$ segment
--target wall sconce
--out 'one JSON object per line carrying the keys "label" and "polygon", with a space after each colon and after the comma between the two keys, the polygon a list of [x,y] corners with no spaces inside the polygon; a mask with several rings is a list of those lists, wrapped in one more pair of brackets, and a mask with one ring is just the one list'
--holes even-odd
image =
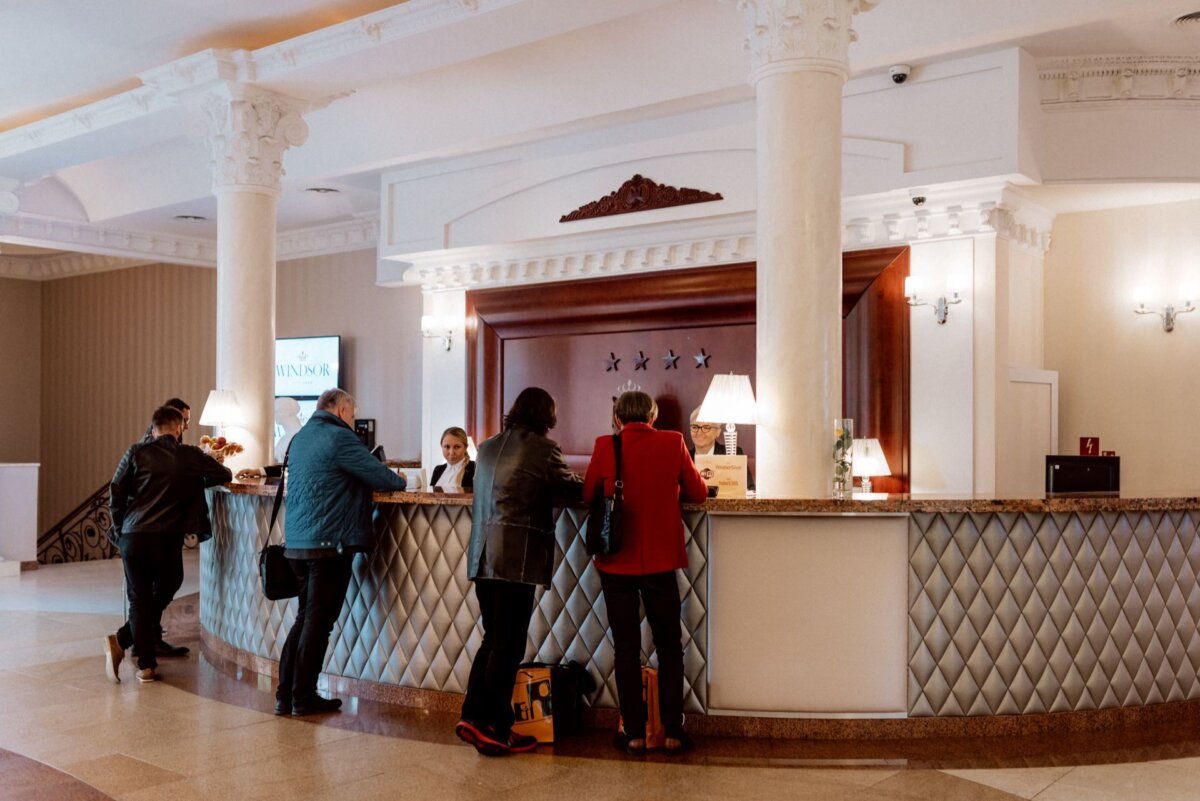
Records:
{"label": "wall sconce", "polygon": [[445,350],[450,351],[454,326],[454,319],[448,316],[434,315],[421,315],[421,332],[423,337],[432,339],[441,338]]}
{"label": "wall sconce", "polygon": [[920,300],[919,293],[922,288],[920,280],[914,276],[907,276],[904,283],[904,292],[908,305],[916,307],[924,305],[933,307],[938,324],[945,324],[948,313],[948,307],[962,302],[959,288],[948,283],[947,292],[950,296],[949,298],[944,295],[938,297],[936,301]]}
{"label": "wall sconce", "polygon": [[1191,300],[1185,300],[1182,308],[1177,308],[1172,304],[1166,304],[1161,311],[1157,309],[1150,309],[1146,308],[1145,303],[1140,300],[1134,310],[1136,314],[1142,315],[1149,314],[1157,314],[1161,318],[1163,325],[1163,330],[1168,333],[1173,332],[1175,325],[1175,319],[1177,315],[1195,311],[1196,308]]}

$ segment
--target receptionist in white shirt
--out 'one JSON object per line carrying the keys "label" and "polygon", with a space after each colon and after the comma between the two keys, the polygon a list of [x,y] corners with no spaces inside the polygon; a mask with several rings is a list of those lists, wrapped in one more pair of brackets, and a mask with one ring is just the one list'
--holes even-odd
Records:
{"label": "receptionist in white shirt", "polygon": [[472,490],[475,470],[475,463],[468,457],[468,435],[462,428],[452,427],[445,430],[440,442],[445,462],[434,468],[431,478],[431,488],[439,488],[445,492],[460,492]]}

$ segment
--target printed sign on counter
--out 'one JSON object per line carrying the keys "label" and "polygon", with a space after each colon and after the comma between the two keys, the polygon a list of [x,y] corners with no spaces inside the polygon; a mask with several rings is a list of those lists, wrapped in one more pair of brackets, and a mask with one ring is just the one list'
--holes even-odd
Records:
{"label": "printed sign on counter", "polygon": [[747,494],[747,455],[697,455],[694,460],[706,484],[710,487],[716,486],[718,489],[717,498],[745,498]]}

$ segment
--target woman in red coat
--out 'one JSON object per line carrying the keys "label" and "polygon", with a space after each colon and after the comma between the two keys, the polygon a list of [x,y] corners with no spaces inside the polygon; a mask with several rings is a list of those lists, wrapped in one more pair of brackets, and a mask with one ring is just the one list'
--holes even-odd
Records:
{"label": "woman in red coat", "polygon": [[[675,571],[688,566],[680,503],[704,501],[708,489],[689,455],[681,433],[653,429],[658,407],[649,395],[636,391],[622,393],[614,408],[615,423],[620,427],[623,494],[622,523],[623,543],[618,554],[596,557],[614,646],[618,698],[625,729],[618,737],[616,745],[630,754],[646,752],[646,712],[641,686],[639,598],[644,607],[658,655],[660,716],[666,731],[666,752],[679,753],[691,747],[691,739],[682,731],[683,661],[680,596]],[[613,436],[597,437],[584,484],[585,501],[589,502],[599,492],[613,494],[616,471]]]}

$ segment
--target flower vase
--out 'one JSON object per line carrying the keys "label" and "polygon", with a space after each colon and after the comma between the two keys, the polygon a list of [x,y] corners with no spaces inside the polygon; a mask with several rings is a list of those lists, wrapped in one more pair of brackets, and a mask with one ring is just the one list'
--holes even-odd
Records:
{"label": "flower vase", "polygon": [[841,499],[850,497],[853,485],[852,469],[853,455],[853,420],[848,418],[835,418],[834,423],[833,472],[833,497]]}

